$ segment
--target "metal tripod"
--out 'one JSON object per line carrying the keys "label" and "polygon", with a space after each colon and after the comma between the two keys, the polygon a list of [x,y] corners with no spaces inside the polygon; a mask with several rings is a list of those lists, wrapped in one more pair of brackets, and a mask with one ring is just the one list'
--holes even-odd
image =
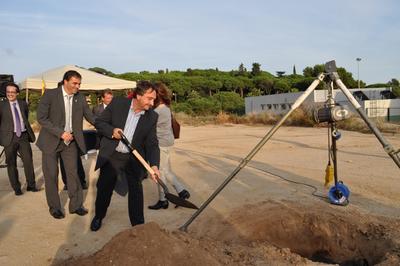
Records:
{"label": "metal tripod", "polygon": [[330,61],[325,64],[325,73],[321,73],[306,90],[292,105],[289,111],[278,122],[261,140],[239,164],[234,170],[214,192],[188,220],[186,223],[179,228],[182,231],[187,231],[188,227],[200,214],[222,190],[239,172],[243,168],[248,164],[248,163],[265,144],[282,125],[295,109],[297,109],[324,79],[327,78],[327,82],[334,82],[346,96],[349,101],[357,111],[361,117],[377,138],[382,145],[386,153],[392,158],[396,165],[400,168],[400,156],[399,158],[400,149],[396,151],[388,141],[384,137],[377,128],[375,124],[371,121],[369,119],[362,109],[361,105],[356,100],[340,79],[337,70],[335,61]]}

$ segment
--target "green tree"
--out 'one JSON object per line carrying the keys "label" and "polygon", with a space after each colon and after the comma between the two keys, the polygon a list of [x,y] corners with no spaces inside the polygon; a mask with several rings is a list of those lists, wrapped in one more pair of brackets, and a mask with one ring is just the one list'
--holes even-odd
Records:
{"label": "green tree", "polygon": [[241,76],[245,76],[247,71],[242,62],[239,66],[238,71],[238,75]]}
{"label": "green tree", "polygon": [[208,89],[209,93],[209,97],[210,96],[214,95],[212,94],[218,91],[223,87],[223,83],[221,81],[215,80],[207,80],[205,84],[205,85]]}
{"label": "green tree", "polygon": [[263,76],[260,76],[253,79],[253,80],[255,87],[259,89],[266,95],[268,95],[272,93],[274,86],[273,80]]}
{"label": "green tree", "polygon": [[392,77],[391,81],[390,81],[387,83],[391,86],[400,86],[399,81],[397,79],[393,78]]}
{"label": "green tree", "polygon": [[187,102],[189,103],[194,114],[199,115],[207,115],[216,114],[219,112],[220,106],[218,102],[215,98],[209,97],[195,97],[193,98],[189,98]]}
{"label": "green tree", "polygon": [[319,64],[312,67],[306,67],[303,71],[303,75],[306,77],[312,77],[317,78],[320,73],[324,73],[325,71],[325,66],[323,64]]}
{"label": "green tree", "polygon": [[[357,81],[353,79],[352,74],[353,73],[348,72],[342,67],[338,67],[337,69],[337,73],[338,73],[340,78],[347,88],[358,88]],[[324,73],[325,73],[325,66],[322,64],[318,64],[313,67],[314,68],[308,67],[306,67],[303,71],[303,75],[306,77],[310,77],[317,78],[319,74]],[[366,86],[364,82],[360,81],[360,85],[363,87]],[[323,88],[320,86],[318,86],[318,90],[319,89]]]}
{"label": "green tree", "polygon": [[186,75],[189,76],[193,76],[194,74],[193,75],[193,70],[190,68],[188,68],[186,72]]}
{"label": "green tree", "polygon": [[290,84],[285,80],[281,79],[274,81],[274,89],[276,92],[283,93],[289,92],[291,87],[290,88]]}
{"label": "green tree", "polygon": [[236,78],[241,81],[239,85],[244,87],[240,87],[240,89],[242,97],[243,99],[243,97],[246,93],[250,91],[255,87],[253,81],[249,77],[245,76],[240,76]]}
{"label": "green tree", "polygon": [[247,93],[247,97],[259,96],[263,95],[261,89],[257,88],[252,88],[248,94]]}
{"label": "green tree", "polygon": [[226,91],[230,91],[234,92],[239,91],[240,97],[244,97],[244,93],[243,91],[245,87],[245,85],[241,78],[235,77],[225,77],[223,81],[223,89]]}
{"label": "green tree", "polygon": [[394,78],[392,79],[390,79],[392,80],[387,83],[392,87],[392,91],[394,95],[398,98],[400,98],[400,84],[398,80]]}
{"label": "green tree", "polygon": [[316,78],[308,77],[302,77],[304,78],[294,80],[292,84],[292,87],[296,88],[300,91],[305,91],[312,83],[315,79]]}
{"label": "green tree", "polygon": [[261,74],[261,64],[257,63],[253,63],[252,66],[252,70],[251,72],[252,76],[256,76]]}
{"label": "green tree", "polygon": [[178,79],[174,81],[169,84],[169,88],[172,92],[173,94],[177,94],[176,95],[175,99],[178,100],[178,98],[182,98],[182,100],[184,99],[185,95],[187,95],[191,89],[191,85],[190,82],[185,79],[181,78],[183,79]]}
{"label": "green tree", "polygon": [[237,93],[231,92],[220,92],[213,95],[214,102],[215,101],[220,103],[220,110],[224,112],[234,113],[239,114],[243,114],[244,112],[244,100]]}
{"label": "green tree", "polygon": [[[340,78],[347,88],[358,88],[358,82],[353,78],[352,73],[346,71],[345,68],[341,67],[340,67],[336,69],[338,73]],[[365,83],[361,81],[360,82],[360,86],[361,88],[365,87]]]}
{"label": "green tree", "polygon": [[313,72],[313,68],[311,67],[306,67],[303,71],[303,75],[306,77],[314,77],[313,74],[314,76]]}

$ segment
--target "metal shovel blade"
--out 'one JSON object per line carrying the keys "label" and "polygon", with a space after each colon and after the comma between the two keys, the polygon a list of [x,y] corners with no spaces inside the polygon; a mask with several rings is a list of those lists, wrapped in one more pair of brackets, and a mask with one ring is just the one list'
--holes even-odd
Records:
{"label": "metal shovel blade", "polygon": [[169,201],[172,203],[173,203],[178,206],[195,209],[198,209],[198,207],[192,203],[175,195],[170,193],[167,187],[163,181],[157,176],[156,177],[158,182],[162,188],[167,199]]}
{"label": "metal shovel blade", "polygon": [[[195,209],[198,209],[198,207],[192,203],[188,201],[170,193],[167,187],[163,181],[156,175],[156,178],[158,183],[163,189],[166,199],[172,203],[173,203],[178,206]],[[121,133],[122,141],[128,148],[131,152],[142,164],[146,169],[148,171],[152,174],[154,174],[154,171],[143,158],[131,145],[129,141],[124,134]]]}
{"label": "metal shovel blade", "polygon": [[176,205],[182,207],[194,209],[198,209],[198,207],[192,203],[173,194],[169,193],[165,193],[165,196],[167,200]]}

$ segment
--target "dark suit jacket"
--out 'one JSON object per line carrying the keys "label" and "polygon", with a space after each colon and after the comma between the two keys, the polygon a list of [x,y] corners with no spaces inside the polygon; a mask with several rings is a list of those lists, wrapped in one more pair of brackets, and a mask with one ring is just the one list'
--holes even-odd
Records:
{"label": "dark suit jacket", "polygon": [[[59,144],[60,141],[62,141],[61,136],[63,134],[65,125],[65,111],[62,87],[57,87],[59,88],[46,90],[39,103],[37,111],[37,120],[42,127],[36,144],[42,152],[49,153],[54,152]],[[73,96],[72,111],[72,127],[74,139],[76,142],[82,154],[86,154],[86,148],[84,140],[82,128],[83,126],[83,118],[84,116],[89,123],[94,124],[93,116],[84,96],[78,92]]]}
{"label": "dark suit jacket", "polygon": [[[96,164],[96,170],[107,162],[115,150],[120,140],[112,139],[113,128],[119,128],[124,129],[125,124],[131,104],[131,99],[120,97],[112,99],[113,100],[96,120],[95,125],[96,129],[100,132],[102,136],[99,153]],[[158,115],[153,109],[147,111],[140,117],[133,137],[130,141],[135,149],[149,162],[151,166],[159,166],[160,154],[156,132],[156,127]],[[145,169],[135,157],[133,168],[139,177],[143,177],[146,173]]]}
{"label": "dark suit jacket", "polygon": [[[14,131],[14,124],[13,120],[11,107],[9,101],[5,99],[5,101],[0,102],[0,146],[7,146],[11,143]],[[28,118],[29,111],[27,103],[25,101],[18,99],[18,103],[21,113],[22,118],[27,132],[29,136],[29,142],[35,142],[36,138],[32,129],[29,123]]]}
{"label": "dark suit jacket", "polygon": [[100,104],[94,107],[92,111],[95,119],[99,117],[104,110],[104,107],[103,103]]}

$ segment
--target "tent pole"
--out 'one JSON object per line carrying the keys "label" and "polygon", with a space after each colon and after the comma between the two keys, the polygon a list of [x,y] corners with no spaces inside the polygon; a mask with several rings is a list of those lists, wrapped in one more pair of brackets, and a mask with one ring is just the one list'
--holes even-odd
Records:
{"label": "tent pole", "polygon": [[28,89],[26,86],[26,101],[29,105],[29,98],[28,93]]}

